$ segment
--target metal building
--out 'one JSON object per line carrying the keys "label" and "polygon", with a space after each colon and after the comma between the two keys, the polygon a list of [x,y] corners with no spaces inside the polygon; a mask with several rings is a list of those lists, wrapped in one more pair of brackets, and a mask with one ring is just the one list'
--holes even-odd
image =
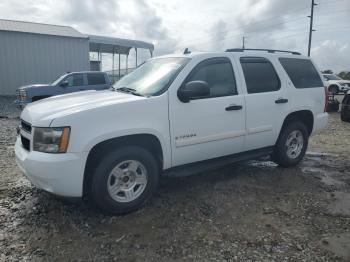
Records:
{"label": "metal building", "polygon": [[52,81],[59,76],[69,71],[78,71],[89,70],[89,48],[88,37],[81,33],[71,27],[43,24],[4,20],[0,20],[0,95],[14,95],[17,88],[25,84],[38,83],[47,83]]}
{"label": "metal building", "polygon": [[[117,54],[119,58],[118,72],[120,78],[120,55],[126,55],[127,59],[131,49],[135,49],[136,55],[136,65],[137,63],[137,49],[141,48],[149,50],[151,57],[154,49],[153,44],[140,41],[109,37],[86,35],[81,33],[72,27],[28,22],[7,20],[0,20],[0,95],[15,95],[18,87],[29,84],[40,83],[47,83],[51,82],[66,72],[95,70],[101,69],[102,53],[107,53],[113,55],[113,73],[114,71],[114,55]],[[89,57],[90,52],[97,52],[99,57],[98,61],[94,61],[90,64]]]}

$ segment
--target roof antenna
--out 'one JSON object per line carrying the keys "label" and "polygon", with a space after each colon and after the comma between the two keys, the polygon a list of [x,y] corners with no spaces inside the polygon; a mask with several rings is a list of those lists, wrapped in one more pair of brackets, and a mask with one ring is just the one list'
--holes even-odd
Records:
{"label": "roof antenna", "polygon": [[186,48],[183,53],[184,54],[190,54],[191,52],[191,50],[190,52],[188,48]]}

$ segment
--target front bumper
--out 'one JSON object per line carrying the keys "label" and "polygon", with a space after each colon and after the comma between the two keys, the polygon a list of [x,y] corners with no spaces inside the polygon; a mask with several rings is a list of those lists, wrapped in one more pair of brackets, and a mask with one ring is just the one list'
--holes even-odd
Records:
{"label": "front bumper", "polygon": [[82,197],[83,193],[83,181],[85,165],[88,153],[87,152],[77,153],[52,154],[33,151],[28,151],[23,148],[20,138],[18,136],[15,146],[16,161],[19,167],[24,174],[31,182],[31,183],[37,187],[53,194],[65,197]]}
{"label": "front bumper", "polygon": [[340,86],[340,91],[345,92],[345,93],[350,90],[350,86]]}
{"label": "front bumper", "polygon": [[18,99],[14,101],[14,105],[15,103],[19,108],[23,109],[29,102],[30,104],[30,101],[27,101],[19,100]]}

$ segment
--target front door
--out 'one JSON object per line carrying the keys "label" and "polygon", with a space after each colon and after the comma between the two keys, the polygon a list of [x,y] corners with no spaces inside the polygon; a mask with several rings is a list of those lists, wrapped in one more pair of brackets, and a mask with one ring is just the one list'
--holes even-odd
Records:
{"label": "front door", "polygon": [[244,98],[238,89],[235,77],[233,65],[229,57],[224,57],[220,58],[209,58],[193,64],[192,69],[181,85],[182,86],[188,82],[197,80],[206,81],[210,88],[210,95],[199,99],[194,99],[187,103],[181,102],[177,96],[177,89],[170,90],[169,101],[169,109],[170,127],[172,150],[172,165],[175,166],[237,153],[242,151],[245,132],[245,111]]}
{"label": "front door", "polygon": [[83,91],[85,90],[84,79],[84,74],[82,73],[74,73],[67,76],[67,77],[63,79],[61,83],[66,83],[64,84],[59,86],[61,90],[59,91],[62,93],[70,93],[74,92]]}

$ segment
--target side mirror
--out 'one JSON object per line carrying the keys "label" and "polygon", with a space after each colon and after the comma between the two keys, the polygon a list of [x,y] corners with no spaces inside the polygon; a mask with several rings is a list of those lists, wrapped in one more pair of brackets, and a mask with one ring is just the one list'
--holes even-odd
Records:
{"label": "side mirror", "polygon": [[67,87],[69,83],[67,82],[69,81],[62,81],[60,84],[61,87]]}
{"label": "side mirror", "polygon": [[208,83],[204,81],[193,81],[186,83],[183,87],[178,90],[178,97],[181,102],[187,103],[192,99],[205,97],[210,95],[210,89]]}

